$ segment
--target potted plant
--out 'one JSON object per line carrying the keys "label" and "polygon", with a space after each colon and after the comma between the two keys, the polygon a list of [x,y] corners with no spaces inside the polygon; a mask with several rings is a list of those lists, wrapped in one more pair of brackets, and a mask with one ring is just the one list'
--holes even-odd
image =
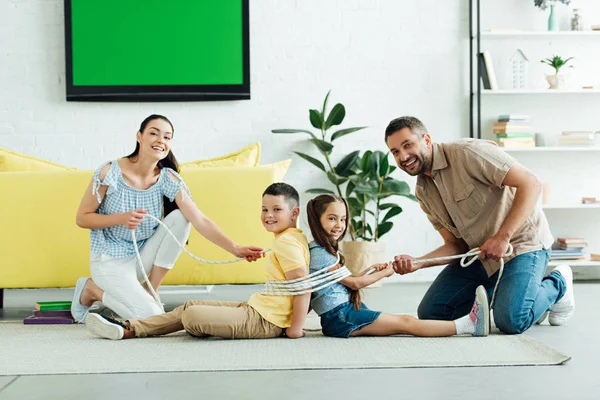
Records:
{"label": "potted plant", "polygon": [[[563,59],[559,56],[556,55],[551,58],[546,58],[540,62],[550,66],[555,69],[555,73],[551,75],[546,75],[546,79],[550,86],[550,89],[556,89],[560,88],[564,86],[564,76],[559,74],[560,69],[566,65],[574,57],[570,57],[566,59]],[[574,66],[569,66],[572,68]]]}
{"label": "potted plant", "polygon": [[327,107],[330,91],[326,96],[321,110],[313,109],[309,110],[309,119],[312,126],[321,132],[317,135],[306,129],[273,129],[272,134],[293,134],[298,133],[307,134],[321,156],[321,160],[307,154],[296,151],[294,153],[324,172],[334,189],[314,188],[307,190],[307,193],[334,193],[347,200],[350,208],[351,218],[349,225],[350,242],[345,242],[343,246],[348,268],[354,273],[359,273],[370,265],[384,260],[383,245],[379,240],[384,234],[390,231],[393,225],[391,219],[402,212],[402,208],[393,203],[383,203],[384,199],[397,195],[416,200],[410,191],[407,183],[392,179],[389,174],[397,168],[389,165],[387,154],[380,151],[367,151],[360,157],[360,149],[345,155],[334,167],[331,157],[334,146],[333,142],[343,136],[366,128],[365,126],[341,129],[329,134],[329,129],[342,123],[346,113],[344,105],[337,103],[328,114]]}
{"label": "potted plant", "polygon": [[406,182],[395,180],[390,175],[397,167],[389,165],[388,154],[380,151],[366,151],[362,156],[358,157],[350,170],[349,181],[346,188],[346,194],[351,216],[350,223],[355,236],[354,240],[342,243],[347,262],[346,265],[353,274],[358,274],[376,263],[383,262],[385,248],[380,238],[391,230],[393,226],[392,218],[400,214],[403,210],[397,203],[388,201],[391,196],[401,196],[416,201],[416,197],[410,193],[410,188]]}
{"label": "potted plant", "polygon": [[570,4],[570,0],[534,0],[534,5],[542,10],[546,10],[550,6],[550,12],[548,22],[548,31],[558,31],[559,27],[556,19],[556,15],[554,11],[554,7],[558,1],[566,5]]}

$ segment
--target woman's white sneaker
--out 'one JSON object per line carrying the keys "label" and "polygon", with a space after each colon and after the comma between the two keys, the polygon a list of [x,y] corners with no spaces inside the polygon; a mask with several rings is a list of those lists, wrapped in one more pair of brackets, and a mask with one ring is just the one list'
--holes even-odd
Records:
{"label": "woman's white sneaker", "polygon": [[554,326],[559,326],[565,324],[573,315],[575,307],[575,303],[573,283],[573,275],[572,270],[569,265],[563,264],[556,267],[554,270],[560,273],[566,281],[566,289],[563,296],[552,308],[549,314],[549,323]]}
{"label": "woman's white sneaker", "polygon": [[104,338],[114,340],[123,339],[124,333],[125,325],[120,322],[96,313],[88,313],[85,322],[88,329],[95,335]]}

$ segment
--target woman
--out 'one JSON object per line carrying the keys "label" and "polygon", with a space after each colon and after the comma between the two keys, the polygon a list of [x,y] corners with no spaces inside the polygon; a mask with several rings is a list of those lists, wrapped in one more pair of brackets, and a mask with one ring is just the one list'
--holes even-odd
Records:
{"label": "woman", "polygon": [[[77,213],[76,222],[78,226],[91,230],[91,253],[90,262],[92,279],[80,278],[77,282],[71,309],[72,315],[77,322],[83,322],[90,306],[96,301],[100,301],[124,318],[144,318],[164,312],[149,293],[148,283],[156,291],[180,254],[181,248],[157,221],[143,217],[148,214],[163,221],[180,242],[184,243],[188,237],[192,226],[204,237],[237,257],[243,257],[248,261],[255,261],[262,256],[262,249],[254,246],[239,247],[221,231],[218,226],[198,209],[190,196],[189,190],[178,173],[178,164],[170,148],[174,132],[173,125],[165,116],[151,115],[142,122],[136,135],[137,143],[133,153],[123,158],[105,163],[96,170],[85,192]],[[140,285],[141,276],[131,234],[134,229],[143,265],[150,281]]]}

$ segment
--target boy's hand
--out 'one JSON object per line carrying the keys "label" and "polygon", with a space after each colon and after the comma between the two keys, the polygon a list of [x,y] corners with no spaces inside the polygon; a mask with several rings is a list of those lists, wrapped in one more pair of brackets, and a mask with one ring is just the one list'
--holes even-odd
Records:
{"label": "boy's hand", "polygon": [[245,258],[247,262],[252,262],[257,260],[263,257],[265,253],[262,253],[263,249],[259,247],[253,246],[237,246],[237,244],[233,252],[234,255],[239,258]]}
{"label": "boy's hand", "polygon": [[290,328],[285,329],[284,334],[287,337],[291,339],[295,339],[300,338],[304,336],[304,333],[302,329],[298,329],[290,327]]}

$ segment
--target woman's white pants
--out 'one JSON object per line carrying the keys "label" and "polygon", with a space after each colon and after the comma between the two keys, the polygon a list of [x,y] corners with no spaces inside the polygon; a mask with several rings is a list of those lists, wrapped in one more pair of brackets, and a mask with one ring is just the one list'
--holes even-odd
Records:
{"label": "woman's white pants", "polygon": [[[90,262],[92,279],[104,292],[102,303],[125,319],[141,319],[163,313],[162,309],[140,283],[144,279],[139,267],[136,255],[124,258],[115,258],[104,255],[92,254]],[[153,266],[171,269],[179,256],[182,250],[161,224],[156,231],[146,242],[140,251],[142,262],[147,275],[150,275]],[[181,243],[185,243],[190,233],[191,225],[182,214],[180,210],[174,210],[162,221]]]}

